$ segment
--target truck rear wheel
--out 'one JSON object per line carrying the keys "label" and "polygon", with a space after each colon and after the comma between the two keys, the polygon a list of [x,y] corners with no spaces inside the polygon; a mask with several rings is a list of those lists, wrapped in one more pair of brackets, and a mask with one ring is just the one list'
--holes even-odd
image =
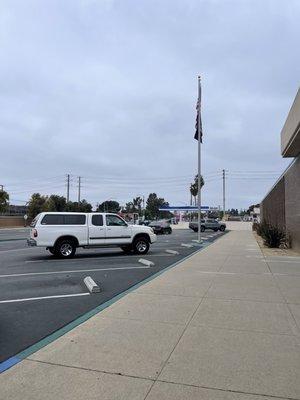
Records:
{"label": "truck rear wheel", "polygon": [[138,237],[133,241],[133,245],[132,245],[134,253],[139,255],[146,254],[148,251],[150,246],[149,241],[146,237]]}
{"label": "truck rear wheel", "polygon": [[71,258],[75,255],[76,249],[76,245],[74,241],[70,239],[62,239],[55,245],[54,252],[55,255],[60,258]]}

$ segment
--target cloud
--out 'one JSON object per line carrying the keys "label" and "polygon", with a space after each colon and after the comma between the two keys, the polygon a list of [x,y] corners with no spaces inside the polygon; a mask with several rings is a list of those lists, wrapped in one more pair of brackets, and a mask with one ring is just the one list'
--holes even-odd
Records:
{"label": "cloud", "polygon": [[[245,207],[260,200],[289,161],[281,159],[279,146],[281,129],[299,85],[298,18],[299,2],[259,1],[163,1],[139,2],[135,0],[113,1],[3,1],[0,6],[0,100],[1,114],[0,119],[1,161],[0,180],[11,193],[11,199],[27,200],[35,183],[46,194],[55,190],[64,193],[65,173],[82,176],[83,196],[95,202],[112,197],[124,202],[137,194],[145,194],[155,191],[173,204],[189,201],[189,186],[197,167],[197,145],[193,139],[197,90],[197,74],[202,74],[204,143],[202,150],[204,174],[223,170],[276,170],[272,177],[264,180],[237,180],[228,178],[228,207]],[[219,175],[207,183],[203,191],[203,201],[215,206],[219,204],[222,195]],[[71,194],[76,197],[75,179]],[[52,181],[46,178],[61,177]],[[178,177],[176,186],[173,177]]]}

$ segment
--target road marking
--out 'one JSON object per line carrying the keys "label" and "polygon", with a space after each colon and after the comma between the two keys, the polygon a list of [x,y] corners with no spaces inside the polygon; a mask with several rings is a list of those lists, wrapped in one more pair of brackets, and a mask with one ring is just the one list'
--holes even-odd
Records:
{"label": "road marking", "polygon": [[192,248],[193,246],[194,245],[190,244],[181,243],[182,248],[183,247]]}
{"label": "road marking", "polygon": [[47,299],[64,298],[72,297],[85,296],[90,295],[90,293],[78,293],[76,294],[59,295],[49,296],[37,297],[20,299],[4,300],[0,301],[0,304],[18,302],[32,301],[39,300]]}
{"label": "road marking", "polygon": [[[74,263],[78,263],[78,261],[83,261],[98,260],[100,261],[111,260],[128,259],[126,260],[135,259],[139,257],[139,256],[130,255],[126,256],[101,256],[103,255],[96,257],[81,257],[70,259],[71,260],[65,259],[51,259],[31,260],[26,260],[25,262],[26,264],[31,263],[56,263],[58,262],[71,264]],[[151,252],[146,255],[151,256],[167,256],[166,254],[162,253],[153,253]]]}
{"label": "road marking", "polygon": [[36,272],[28,273],[12,274],[0,275],[0,278],[26,276],[45,275],[74,273],[91,272],[96,271],[94,272],[104,271],[125,270],[140,269],[144,269],[149,268],[149,266],[147,267],[127,267],[107,268],[92,269],[76,270],[68,270],[60,271]]}
{"label": "road marking", "polygon": [[2,250],[0,250],[0,253],[13,252],[28,250],[33,250],[33,248],[29,248],[25,247],[21,249]]}
{"label": "road marking", "polygon": [[178,255],[179,253],[179,252],[174,250],[166,249],[165,251],[170,254]]}

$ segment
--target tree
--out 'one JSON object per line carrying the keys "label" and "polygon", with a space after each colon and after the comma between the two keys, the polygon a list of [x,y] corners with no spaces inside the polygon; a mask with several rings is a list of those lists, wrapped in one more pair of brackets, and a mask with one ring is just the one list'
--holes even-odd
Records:
{"label": "tree", "polygon": [[9,195],[6,191],[2,190],[1,192],[0,190],[0,213],[3,213],[7,211],[9,204]]}
{"label": "tree", "polygon": [[147,219],[168,218],[172,217],[174,215],[172,213],[164,211],[159,211],[159,208],[163,206],[168,206],[169,204],[170,203],[166,202],[164,198],[158,198],[156,193],[150,193],[146,203],[146,217]]}
{"label": "tree", "polygon": [[119,203],[117,201],[109,200],[108,200],[103,202],[98,206],[97,211],[102,212],[110,212],[115,213],[119,212],[121,208]]}
{"label": "tree", "polygon": [[[196,206],[196,198],[198,194],[198,174],[197,174],[194,179],[194,182],[190,184],[191,202],[191,206],[193,202],[192,199],[193,197],[194,199],[194,203]],[[201,189],[204,185],[204,180],[201,174]]]}
{"label": "tree", "polygon": [[79,202],[74,202],[70,201],[67,203],[64,211],[71,212],[91,212],[92,210],[92,205],[89,203],[84,199],[83,200],[78,203]]}
{"label": "tree", "polygon": [[228,210],[229,215],[234,216],[238,216],[239,214],[238,209],[233,209],[233,208],[230,210]]}
{"label": "tree", "polygon": [[54,195],[52,194],[47,200],[46,204],[45,205],[45,211],[56,211],[60,212],[65,211],[66,207],[66,199],[64,196]]}
{"label": "tree", "polygon": [[79,211],[82,212],[91,212],[92,210],[92,205],[89,203],[84,199],[80,201],[79,206]]}
{"label": "tree", "polygon": [[29,217],[34,217],[41,212],[46,210],[47,209],[47,205],[46,204],[48,200],[48,198],[47,196],[43,196],[38,193],[34,193],[31,197],[31,198],[28,204],[28,213]]}
{"label": "tree", "polygon": [[142,198],[138,196],[139,197],[133,198],[133,201],[126,203],[125,208],[125,212],[132,213],[137,213],[141,214],[142,208],[142,204],[143,200]]}
{"label": "tree", "polygon": [[249,213],[253,212],[254,208],[256,208],[260,207],[260,203],[256,204],[254,206],[254,204],[249,207],[247,211],[247,214],[251,214]]}

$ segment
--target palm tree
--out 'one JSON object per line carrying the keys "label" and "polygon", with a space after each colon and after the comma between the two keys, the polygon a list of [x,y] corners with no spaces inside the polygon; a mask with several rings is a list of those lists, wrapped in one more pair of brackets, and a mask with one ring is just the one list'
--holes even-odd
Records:
{"label": "palm tree", "polygon": [[[194,182],[190,184],[191,202],[191,206],[192,204],[192,198],[194,198],[194,205],[196,205],[196,200],[198,193],[198,174],[197,174],[194,179]],[[204,185],[204,180],[201,174],[201,189]]]}

